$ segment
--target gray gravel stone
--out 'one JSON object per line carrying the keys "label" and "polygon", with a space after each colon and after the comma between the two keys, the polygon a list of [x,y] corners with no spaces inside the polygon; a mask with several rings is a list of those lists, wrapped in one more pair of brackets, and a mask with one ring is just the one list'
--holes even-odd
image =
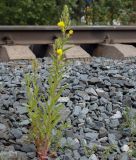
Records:
{"label": "gray gravel stone", "polygon": [[17,109],[17,113],[22,114],[26,114],[27,112],[27,108],[22,106],[18,106]]}
{"label": "gray gravel stone", "polygon": [[[132,106],[135,110],[136,92],[136,57],[131,60],[114,60],[103,58],[97,58],[93,57],[91,62],[88,64],[77,62],[70,63],[68,67],[68,71],[64,76],[62,83],[62,85],[69,84],[68,88],[64,92],[58,102],[64,103],[65,107],[62,113],[63,119],[71,125],[69,129],[63,129],[63,138],[60,142],[63,149],[59,151],[57,159],[68,160],[88,160],[93,155],[86,155],[84,148],[89,147],[90,151],[96,144],[97,148],[97,153],[94,153],[97,158],[101,157],[101,153],[110,145],[114,144],[117,148],[114,153],[110,153],[109,160],[117,159],[122,160],[129,159],[125,153],[121,153],[121,146],[127,144],[131,141],[135,142],[135,138],[131,136],[131,132],[129,128],[120,129],[120,127],[123,121],[123,117],[117,118],[113,118],[118,111],[123,112],[124,110],[124,106]],[[30,159],[37,160],[35,148],[30,143],[26,144],[26,139],[30,125],[28,118],[27,111],[24,104],[27,103],[26,91],[24,78],[24,74],[30,72],[32,68],[29,61],[16,61],[15,62],[3,63],[0,64],[0,133],[0,151],[5,150],[12,150],[13,152],[22,151],[25,160]],[[51,63],[50,58],[45,58],[39,59],[39,77],[38,84],[42,92],[46,92],[48,87],[47,79],[49,74],[47,70]],[[133,114],[136,113],[134,109]]]}
{"label": "gray gravel stone", "polygon": [[61,147],[65,147],[67,142],[66,137],[65,139],[64,137],[60,139],[60,143]]}
{"label": "gray gravel stone", "polygon": [[105,93],[106,92],[102,89],[97,88],[96,91],[98,95],[102,97]]}
{"label": "gray gravel stone", "polygon": [[115,145],[117,145],[118,141],[117,143],[116,138],[114,134],[108,134],[108,139],[110,144]]}
{"label": "gray gravel stone", "polygon": [[36,150],[35,146],[33,145],[35,144],[23,144],[22,148],[21,146],[21,151],[28,153],[29,152],[35,152]]}
{"label": "gray gravel stone", "polygon": [[80,96],[83,100],[88,101],[90,100],[90,96],[84,91],[78,91],[80,90],[76,91],[76,95]]}
{"label": "gray gravel stone", "polygon": [[30,122],[29,120],[22,120],[24,121],[20,122],[20,126],[25,126],[31,123]]}
{"label": "gray gravel stone", "polygon": [[32,159],[36,157],[36,153],[34,152],[29,152],[28,151],[27,156]]}
{"label": "gray gravel stone", "polygon": [[79,158],[81,159],[79,160],[87,160],[89,159],[85,156],[83,156]]}
{"label": "gray gravel stone", "polygon": [[108,132],[106,129],[107,128],[101,127],[99,131],[99,137],[101,138],[107,136]]}
{"label": "gray gravel stone", "polygon": [[79,160],[81,156],[80,155],[78,151],[76,150],[73,151],[74,158],[75,160]]}
{"label": "gray gravel stone", "polygon": [[89,81],[92,85],[93,84],[100,82],[100,80],[96,77],[91,78]]}
{"label": "gray gravel stone", "polygon": [[118,119],[111,119],[110,122],[110,126],[111,128],[115,128],[119,126],[120,124]]}
{"label": "gray gravel stone", "polygon": [[89,109],[87,108],[83,108],[83,111],[82,109],[81,114],[86,116],[86,115],[89,111]]}
{"label": "gray gravel stone", "polygon": [[65,121],[67,119],[71,112],[69,109],[69,108],[64,107],[60,112],[62,122],[63,121]]}
{"label": "gray gravel stone", "polygon": [[85,91],[89,94],[94,96],[98,96],[96,92],[93,88],[86,88]]}
{"label": "gray gravel stone", "polygon": [[91,133],[85,133],[85,138],[89,140],[94,141],[99,138],[98,137],[99,134],[95,132]]}
{"label": "gray gravel stone", "polygon": [[92,111],[92,110],[96,110],[98,107],[97,103],[94,104],[89,106],[89,110]]}
{"label": "gray gravel stone", "polygon": [[120,157],[120,160],[129,160],[128,154],[126,153],[122,153]]}
{"label": "gray gravel stone", "polygon": [[21,130],[19,129],[14,129],[16,128],[12,129],[11,130],[11,134],[17,139],[21,138],[22,136],[23,135]]}
{"label": "gray gravel stone", "polygon": [[73,139],[70,137],[68,137],[67,140],[67,145],[72,149],[76,149],[74,150],[79,149],[80,145],[79,140],[77,138]]}
{"label": "gray gravel stone", "polygon": [[81,107],[79,106],[75,106],[74,108],[73,115],[78,116],[81,112]]}

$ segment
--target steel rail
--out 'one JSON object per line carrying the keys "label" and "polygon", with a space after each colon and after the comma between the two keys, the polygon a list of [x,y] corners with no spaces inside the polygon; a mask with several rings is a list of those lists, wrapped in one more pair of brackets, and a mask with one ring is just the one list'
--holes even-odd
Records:
{"label": "steel rail", "polygon": [[[71,39],[69,43],[78,44],[93,44],[106,42],[109,43],[136,43],[136,26],[73,26],[70,28],[74,30],[74,34]],[[56,26],[0,26],[0,45],[9,44],[14,44],[18,45],[19,44],[23,45],[36,44],[48,44],[53,43],[54,39],[60,35],[60,29]]]}

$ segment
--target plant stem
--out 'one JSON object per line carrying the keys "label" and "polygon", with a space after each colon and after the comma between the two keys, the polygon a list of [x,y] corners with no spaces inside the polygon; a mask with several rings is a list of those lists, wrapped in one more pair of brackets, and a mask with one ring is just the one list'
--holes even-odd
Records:
{"label": "plant stem", "polygon": [[47,158],[47,156],[49,149],[50,144],[48,138],[46,138],[45,141],[40,143],[41,144],[38,149],[38,153],[37,151],[39,158],[39,160],[46,160]]}

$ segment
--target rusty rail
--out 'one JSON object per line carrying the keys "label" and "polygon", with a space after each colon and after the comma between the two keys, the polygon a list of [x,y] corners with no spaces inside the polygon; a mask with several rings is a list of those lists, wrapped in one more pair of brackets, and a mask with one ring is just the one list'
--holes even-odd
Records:
{"label": "rusty rail", "polygon": [[[136,43],[136,26],[74,26],[70,27],[74,30],[74,34],[71,40],[70,39],[70,43],[79,44],[93,44],[106,42],[107,43]],[[0,45],[7,44],[13,44],[17,45],[19,44],[23,45],[36,44],[48,44],[53,43],[54,39],[60,34],[60,31],[57,26],[0,26]]]}

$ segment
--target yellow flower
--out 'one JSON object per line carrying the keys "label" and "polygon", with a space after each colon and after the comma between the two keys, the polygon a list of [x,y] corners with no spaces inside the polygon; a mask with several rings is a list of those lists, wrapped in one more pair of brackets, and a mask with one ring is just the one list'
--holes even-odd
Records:
{"label": "yellow flower", "polygon": [[57,24],[60,28],[64,28],[65,27],[65,23],[63,21],[59,21],[61,22],[57,22],[59,23]]}
{"label": "yellow flower", "polygon": [[63,50],[61,49],[57,49],[56,54],[57,52],[58,56],[62,56],[63,52]]}
{"label": "yellow flower", "polygon": [[73,34],[73,30],[70,30],[69,33],[69,35],[72,35]]}

